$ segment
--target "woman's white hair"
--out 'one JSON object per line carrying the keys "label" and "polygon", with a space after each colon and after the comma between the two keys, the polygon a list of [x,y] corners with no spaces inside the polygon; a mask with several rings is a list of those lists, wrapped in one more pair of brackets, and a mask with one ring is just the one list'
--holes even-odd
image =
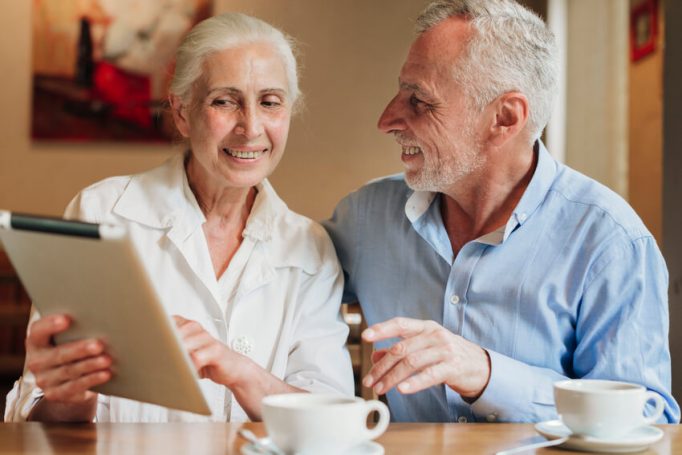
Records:
{"label": "woman's white hair", "polygon": [[417,34],[423,33],[447,18],[460,16],[468,20],[474,32],[458,62],[453,62],[455,81],[468,93],[475,108],[482,109],[501,94],[511,91],[519,91],[527,97],[530,105],[529,119],[527,127],[533,141],[539,138],[550,117],[555,99],[558,68],[556,43],[552,33],[538,16],[513,0],[438,0],[426,7],[416,21]]}
{"label": "woman's white hair", "polygon": [[193,84],[201,76],[203,60],[212,53],[247,44],[264,42],[272,45],[281,58],[285,66],[288,82],[288,89],[292,104],[295,105],[300,96],[297,63],[294,53],[294,42],[289,36],[262,20],[240,13],[225,13],[205,20],[196,25],[184,38],[177,50],[175,69],[169,90],[171,94],[176,95],[185,102],[189,102]]}

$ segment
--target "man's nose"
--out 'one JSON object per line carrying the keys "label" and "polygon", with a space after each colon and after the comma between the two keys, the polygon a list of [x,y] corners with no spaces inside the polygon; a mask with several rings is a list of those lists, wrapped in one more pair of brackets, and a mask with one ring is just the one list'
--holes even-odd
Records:
{"label": "man's nose", "polygon": [[397,94],[389,103],[379,118],[377,126],[381,132],[389,134],[397,131],[401,131],[405,129],[405,125],[399,104],[399,98]]}

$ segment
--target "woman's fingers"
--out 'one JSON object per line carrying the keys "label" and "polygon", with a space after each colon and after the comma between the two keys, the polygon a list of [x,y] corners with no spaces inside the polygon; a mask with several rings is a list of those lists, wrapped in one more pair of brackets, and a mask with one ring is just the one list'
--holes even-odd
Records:
{"label": "woman's fingers", "polygon": [[51,346],[40,349],[34,349],[29,353],[27,351],[27,366],[30,371],[35,374],[91,357],[99,355],[104,352],[104,344],[97,340],[90,339],[76,341],[57,346]]}
{"label": "woman's fingers", "polygon": [[26,341],[26,346],[27,350],[43,348],[51,346],[53,336],[66,330],[70,324],[70,319],[64,315],[49,315],[41,318],[31,324],[28,331],[28,335]]}
{"label": "woman's fingers", "polygon": [[84,376],[100,371],[106,370],[110,367],[112,362],[110,357],[105,355],[101,355],[76,362],[65,364],[53,369],[47,370],[36,375],[36,384],[44,390],[61,385],[68,382],[75,381]]}
{"label": "woman's fingers", "polygon": [[93,387],[105,383],[111,379],[111,372],[107,370],[98,371],[82,376],[75,380],[64,383],[54,387],[49,388],[43,391],[46,399],[54,401],[76,403],[86,401],[92,396],[93,392],[88,391]]}

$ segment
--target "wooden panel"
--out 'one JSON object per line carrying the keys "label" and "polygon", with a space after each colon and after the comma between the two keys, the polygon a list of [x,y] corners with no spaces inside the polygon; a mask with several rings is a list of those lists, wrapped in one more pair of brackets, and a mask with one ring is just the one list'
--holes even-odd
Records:
{"label": "wooden panel", "polygon": [[4,251],[0,250],[0,376],[16,377],[20,375],[23,368],[24,357],[25,353],[24,341],[30,310],[30,302]]}

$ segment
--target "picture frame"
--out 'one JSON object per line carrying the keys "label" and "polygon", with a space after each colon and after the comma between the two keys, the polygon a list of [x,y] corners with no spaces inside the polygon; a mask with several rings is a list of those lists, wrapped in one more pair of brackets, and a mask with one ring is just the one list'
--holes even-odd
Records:
{"label": "picture frame", "polygon": [[656,49],[658,34],[658,0],[647,0],[636,5],[631,9],[630,18],[630,37],[631,61],[636,62],[653,53]]}

